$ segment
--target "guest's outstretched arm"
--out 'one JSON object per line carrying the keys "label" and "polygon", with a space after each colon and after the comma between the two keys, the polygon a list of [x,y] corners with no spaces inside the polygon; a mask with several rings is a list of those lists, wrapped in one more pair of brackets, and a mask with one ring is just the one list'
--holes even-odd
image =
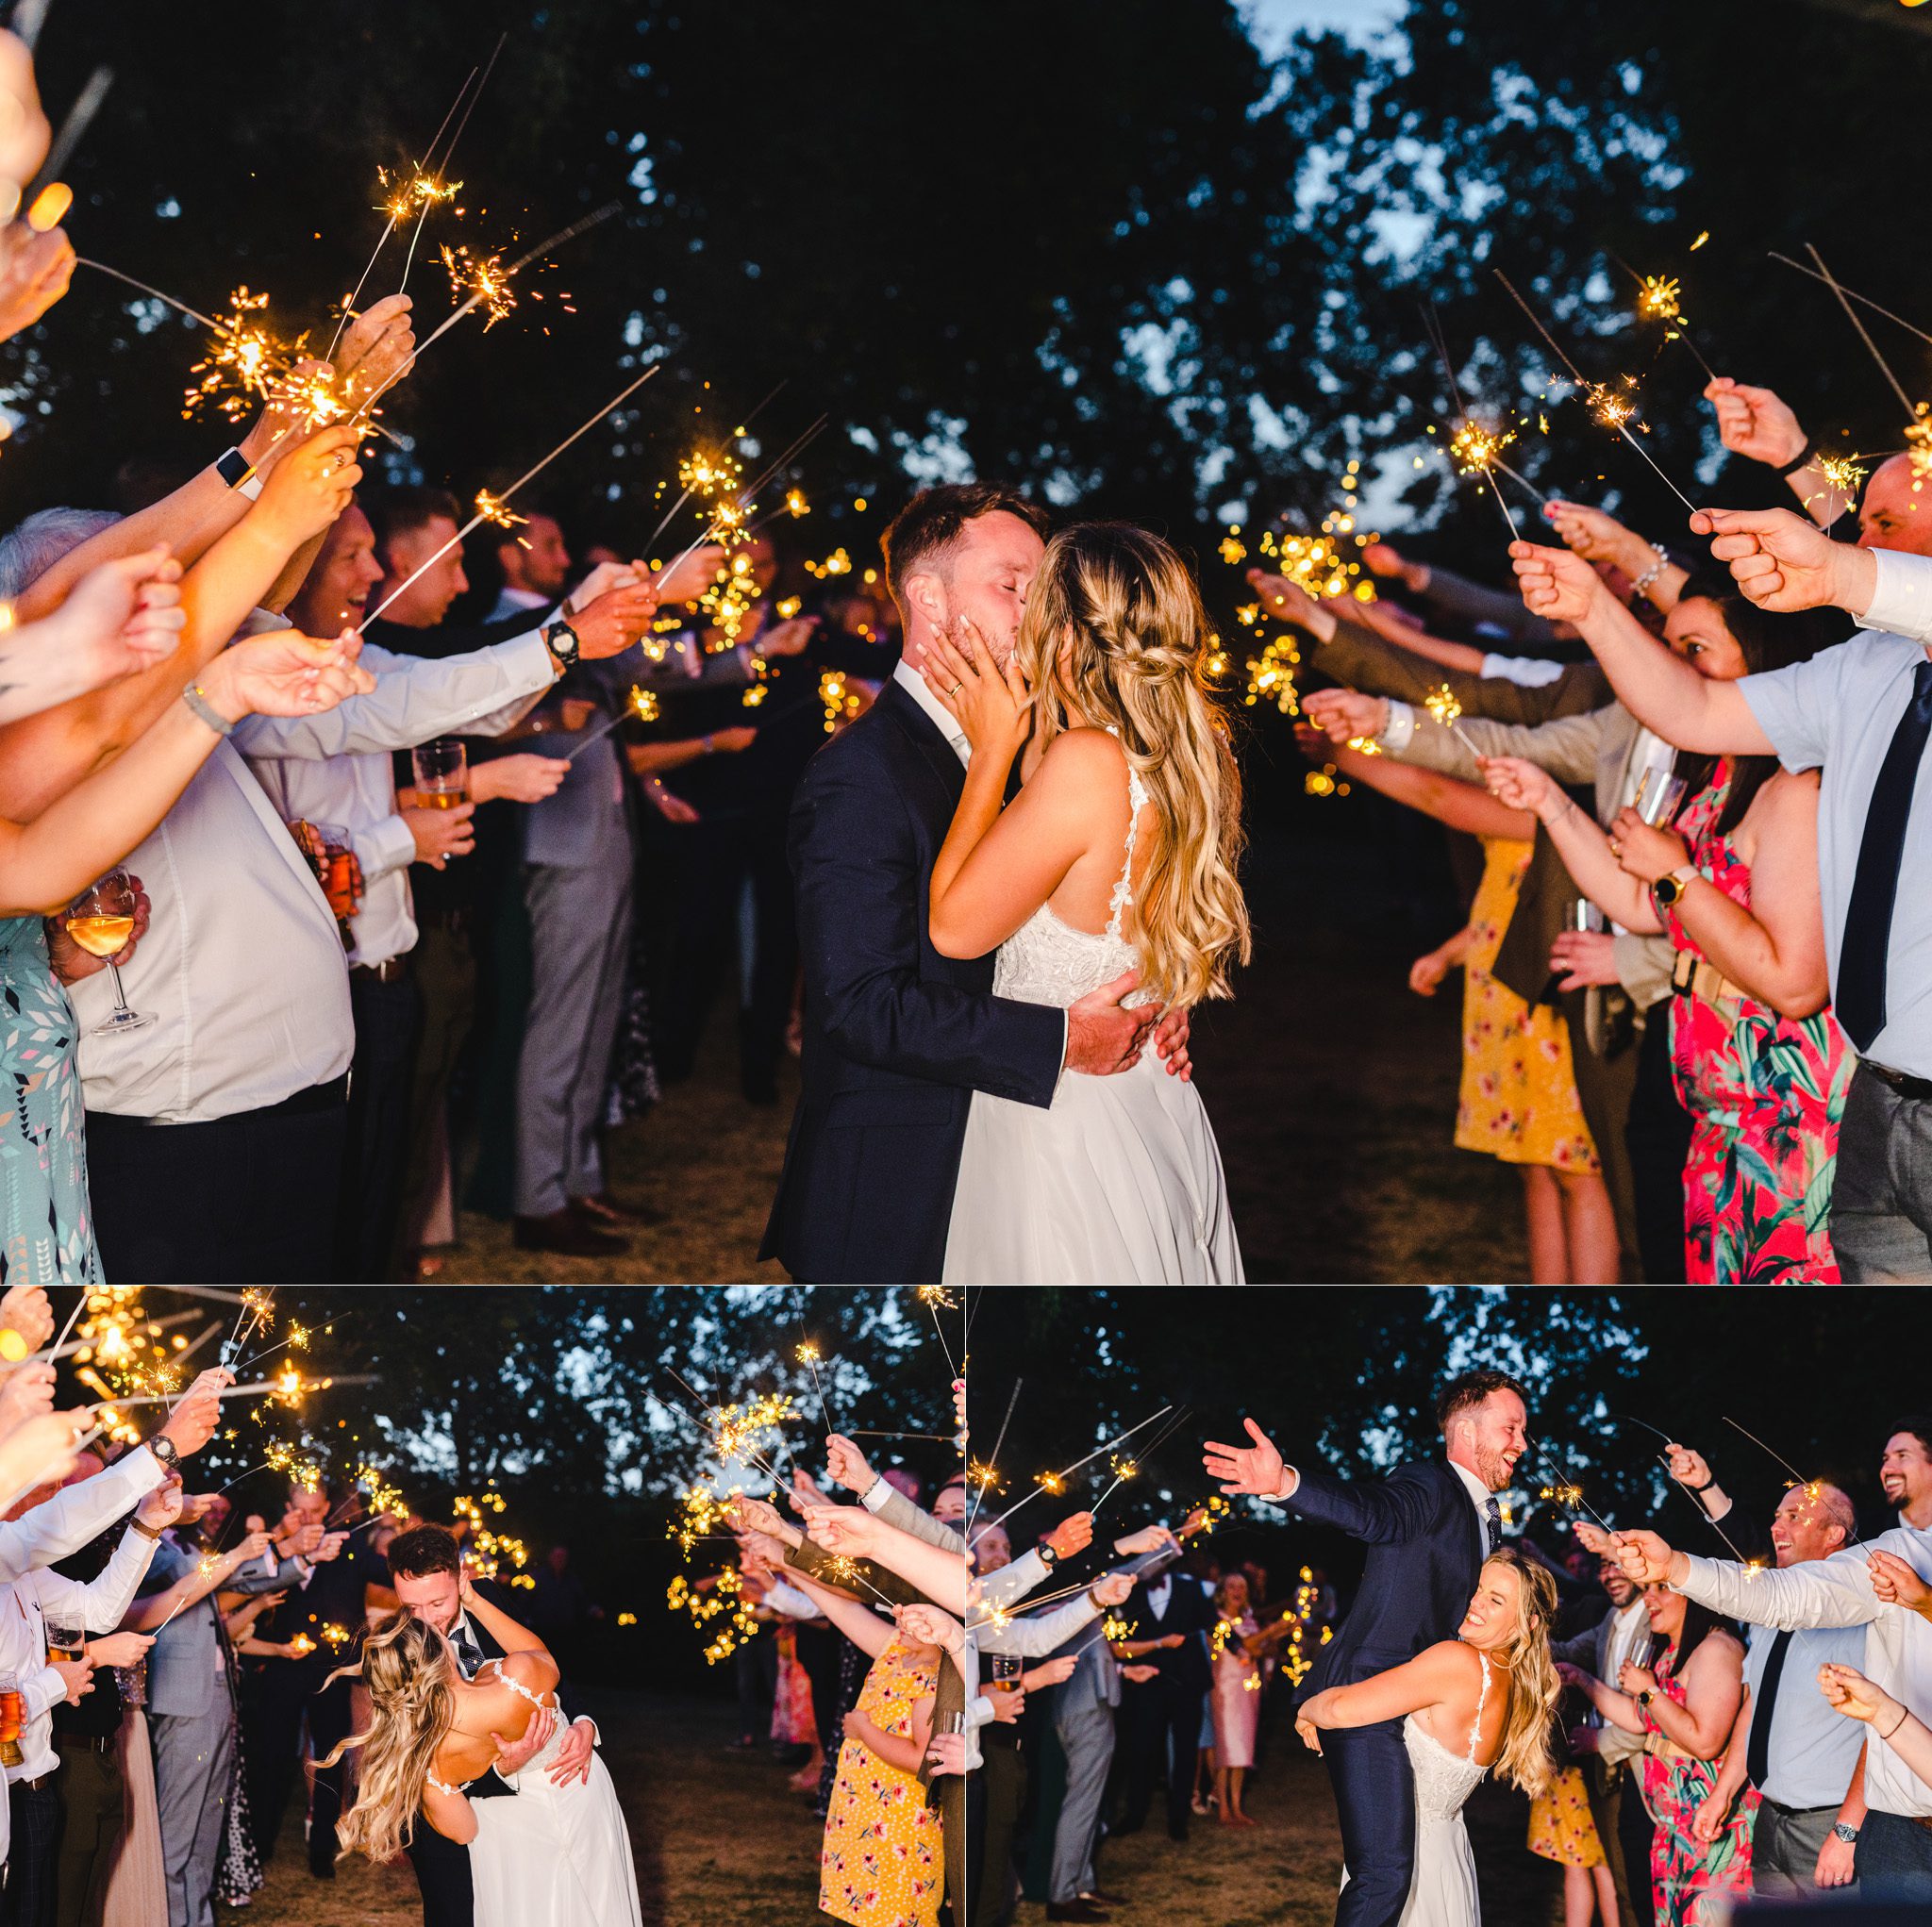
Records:
{"label": "guest's outstretched arm", "polygon": [[1576,887],[1613,921],[1633,931],[1655,935],[1664,928],[1645,883],[1623,870],[1605,832],[1545,771],[1515,756],[1485,758],[1484,772],[1493,794],[1507,806],[1530,813],[1542,823]]}
{"label": "guest's outstretched arm", "polygon": [[1590,564],[1568,551],[1516,542],[1510,550],[1525,604],[1536,611],[1574,622],[1598,660],[1620,699],[1638,720],[1676,747],[1707,754],[1773,754],[1773,747],[1736,684],[1711,681],[1653,636],[1612,598]]}

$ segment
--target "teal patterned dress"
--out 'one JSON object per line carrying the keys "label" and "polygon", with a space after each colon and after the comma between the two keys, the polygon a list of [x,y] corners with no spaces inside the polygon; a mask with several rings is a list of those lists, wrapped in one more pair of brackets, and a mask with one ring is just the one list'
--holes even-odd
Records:
{"label": "teal patterned dress", "polygon": [[0,920],[0,1065],[4,1065],[8,1109],[0,1149],[0,1288],[21,1284],[84,1286],[102,1282],[87,1186],[83,1102],[77,1065],[77,1024],[66,994],[50,967],[42,920],[37,916]]}

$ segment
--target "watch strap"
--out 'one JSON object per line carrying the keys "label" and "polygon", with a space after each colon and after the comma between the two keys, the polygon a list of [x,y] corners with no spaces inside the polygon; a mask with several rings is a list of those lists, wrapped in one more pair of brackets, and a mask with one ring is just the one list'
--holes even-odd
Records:
{"label": "watch strap", "polygon": [[252,465],[238,447],[230,447],[216,459],[213,467],[230,490],[238,488],[248,479],[252,472]]}
{"label": "watch strap", "polygon": [[544,627],[541,633],[546,645],[567,670],[575,667],[580,659],[581,648],[580,640],[568,622],[559,618]]}

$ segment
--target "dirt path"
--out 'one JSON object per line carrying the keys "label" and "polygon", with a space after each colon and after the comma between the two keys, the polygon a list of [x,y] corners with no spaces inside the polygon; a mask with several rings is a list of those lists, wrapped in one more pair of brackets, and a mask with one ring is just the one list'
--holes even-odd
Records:
{"label": "dirt path", "polygon": [[[1389,879],[1364,873],[1368,846],[1277,837],[1257,842],[1246,872],[1258,937],[1255,964],[1240,976],[1238,999],[1199,1012],[1195,1031],[1199,1083],[1221,1142],[1248,1273],[1253,1282],[1495,1282],[1522,1278],[1525,1260],[1517,1180],[1496,1161],[1455,1150],[1452,1141],[1459,1056],[1459,979],[1432,1002],[1407,989],[1407,964],[1424,945],[1405,933]],[[467,1212],[448,1281],[726,1282],[784,1277],[753,1259],[780,1170],[796,1082],[788,1060],[778,1107],[755,1108],[739,1096],[730,1022],[714,1021],[694,1080],[672,1090],[653,1115],[614,1134],[610,1150],[614,1193],[667,1214],[667,1223],[637,1238],[632,1254],[614,1267],[516,1252],[505,1224]]]}

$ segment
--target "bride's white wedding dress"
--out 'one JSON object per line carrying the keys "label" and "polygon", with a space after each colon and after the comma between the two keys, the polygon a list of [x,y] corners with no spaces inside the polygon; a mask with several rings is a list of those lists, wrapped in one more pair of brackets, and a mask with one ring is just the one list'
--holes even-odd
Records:
{"label": "bride's white wedding dress", "polygon": [[[474,1802],[478,1832],[470,1848],[475,1927],[642,1927],[628,1831],[607,1768],[593,1752],[589,1781],[558,1786],[547,1774],[569,1729],[560,1719],[549,1741],[516,1775],[507,1777],[516,1795]],[[551,1703],[499,1671],[500,1682],[538,1706]]]}
{"label": "bride's white wedding dress", "polygon": [[1403,1735],[1414,1775],[1416,1797],[1416,1842],[1411,1887],[1397,1927],[1480,1927],[1480,1906],[1475,1867],[1461,1810],[1488,1769],[1474,1759],[1483,1709],[1490,1690],[1491,1666],[1481,1653],[1483,1681],[1464,1755],[1457,1755],[1423,1730],[1412,1714],[1404,1719]]}
{"label": "bride's white wedding dress", "polygon": [[[1243,1277],[1218,1146],[1193,1085],[1169,1074],[1151,1043],[1135,1068],[1108,1077],[1065,1072],[1047,1110],[976,1091],[972,1100],[947,1243],[943,1278],[958,1283],[1235,1283]],[[1132,807],[1124,862],[1105,933],[1079,931],[1043,905],[998,950],[994,994],[1063,1008],[1140,966],[1138,954],[1123,935],[1139,820],[1149,796],[1137,772],[1128,771]]]}

